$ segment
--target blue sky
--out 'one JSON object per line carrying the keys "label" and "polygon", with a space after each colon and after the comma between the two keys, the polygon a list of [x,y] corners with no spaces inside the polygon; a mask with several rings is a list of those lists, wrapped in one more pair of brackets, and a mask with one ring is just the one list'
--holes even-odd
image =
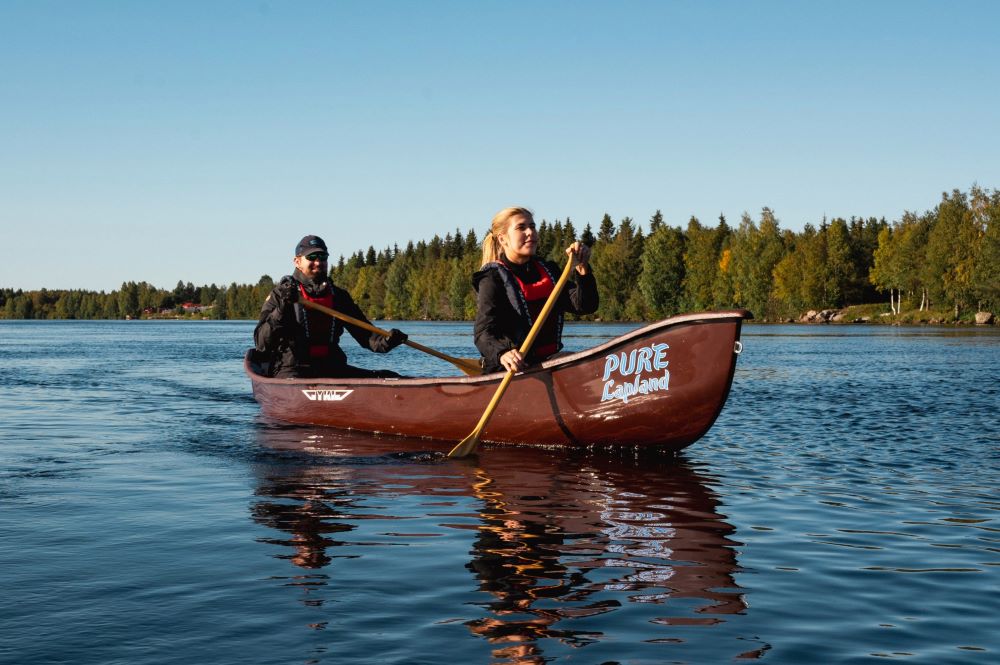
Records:
{"label": "blue sky", "polygon": [[609,213],[616,222],[627,215],[645,226],[657,208],[676,227],[693,215],[713,226],[721,212],[734,225],[746,210],[757,220],[762,206],[773,208],[783,228],[797,229],[833,216],[899,216],[934,208],[944,190],[1000,187],[1000,39],[1000,3],[991,1],[741,2],[332,2],[188,2],[0,0],[0,287],[115,289],[126,279],[171,288],[180,280],[201,284],[248,283],[289,272],[295,242],[306,233],[322,235],[335,255],[473,228],[481,236],[497,209],[524,204],[544,220],[571,218],[579,230]]}

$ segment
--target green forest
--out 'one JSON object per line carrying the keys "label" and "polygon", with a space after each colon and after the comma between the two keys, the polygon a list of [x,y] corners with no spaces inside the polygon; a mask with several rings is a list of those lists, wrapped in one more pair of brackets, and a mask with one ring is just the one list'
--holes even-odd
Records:
{"label": "green forest", "polygon": [[[601,303],[598,311],[587,319],[610,321],[656,320],[679,312],[748,308],[759,321],[795,321],[807,310],[829,310],[868,304],[872,313],[885,321],[970,321],[976,312],[1000,309],[1000,191],[973,186],[968,192],[943,193],[937,207],[921,214],[906,212],[892,223],[871,217],[834,218],[796,232],[782,229],[772,210],[764,208],[756,219],[747,214],[732,224],[723,217],[708,226],[692,216],[684,228],[667,224],[658,210],[644,225],[626,217],[616,223],[610,215],[579,230],[569,218],[539,221],[539,255],[563,263],[565,246],[578,239],[592,246],[592,265],[598,280]],[[469,320],[475,316],[475,299],[470,277],[480,264],[480,234],[457,230],[430,239],[342,256],[330,270],[333,282],[349,290],[370,319],[417,320]],[[54,290],[25,291],[0,288],[0,317],[8,319],[87,319],[168,318],[255,319],[274,281],[264,274],[257,283],[198,286],[181,281],[170,291],[142,282],[125,282],[116,291]]]}

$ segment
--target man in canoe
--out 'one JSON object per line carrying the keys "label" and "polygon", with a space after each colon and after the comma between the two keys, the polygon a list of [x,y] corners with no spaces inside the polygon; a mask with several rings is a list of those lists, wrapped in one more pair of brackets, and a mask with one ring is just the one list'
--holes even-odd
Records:
{"label": "man in canoe", "polygon": [[525,208],[511,207],[500,211],[493,219],[490,231],[483,242],[482,268],[473,275],[473,285],[477,292],[477,312],[474,330],[475,345],[483,355],[484,372],[520,371],[557,353],[562,347],[561,337],[564,313],[587,314],[595,312],[599,303],[596,281],[589,265],[590,248],[576,241],[566,249],[567,257],[576,259],[575,278],[561,294],[526,356],[522,356],[518,348],[526,338],[534,321],[555,287],[561,271],[554,262],[537,259],[536,255],[538,236],[532,213]]}
{"label": "man in canoe", "polygon": [[397,373],[386,370],[369,370],[349,365],[339,342],[345,328],[360,346],[377,353],[385,353],[406,341],[408,336],[393,327],[387,337],[341,321],[314,309],[303,306],[302,301],[310,301],[364,322],[369,323],[348,292],[332,284],[327,269],[328,252],[325,242],[317,236],[307,235],[296,245],[294,259],[295,270],[291,275],[285,275],[269,294],[262,308],[254,336],[256,350],[269,360],[271,376],[282,378],[370,378],[399,377]]}

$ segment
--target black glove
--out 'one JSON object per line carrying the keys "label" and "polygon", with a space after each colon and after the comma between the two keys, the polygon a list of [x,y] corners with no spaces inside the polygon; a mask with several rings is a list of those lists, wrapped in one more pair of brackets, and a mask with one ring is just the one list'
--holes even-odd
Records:
{"label": "black glove", "polygon": [[299,302],[299,285],[291,280],[289,280],[278,285],[278,291],[281,295],[281,300],[287,303]]}
{"label": "black glove", "polygon": [[389,336],[384,336],[380,333],[372,333],[369,342],[369,348],[376,353],[385,353],[389,351],[407,340],[407,335],[398,329],[393,328],[389,332]]}
{"label": "black glove", "polygon": [[407,335],[398,329],[392,327],[390,334],[386,340],[387,344],[387,350],[390,350],[407,341],[408,337]]}
{"label": "black glove", "polygon": [[292,280],[280,282],[277,288],[277,292],[281,306],[285,306],[296,303],[299,298],[299,292],[298,285]]}

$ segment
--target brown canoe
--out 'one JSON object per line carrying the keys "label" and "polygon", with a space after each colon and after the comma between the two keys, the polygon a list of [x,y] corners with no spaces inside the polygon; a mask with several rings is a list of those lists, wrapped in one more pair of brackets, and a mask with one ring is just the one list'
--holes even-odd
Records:
{"label": "brown canoe", "polygon": [[[752,316],[746,309],[675,316],[644,327],[587,350],[554,358],[515,377],[482,435],[483,441],[548,446],[603,446],[654,447],[677,451],[702,437],[715,421],[727,399],[735,368],[742,322]],[[253,384],[253,394],[265,415],[288,422],[319,425],[370,432],[441,440],[443,450],[465,437],[474,428],[503,377],[503,372],[476,377],[381,379],[277,379],[264,376],[252,350],[246,354],[245,368]]]}

